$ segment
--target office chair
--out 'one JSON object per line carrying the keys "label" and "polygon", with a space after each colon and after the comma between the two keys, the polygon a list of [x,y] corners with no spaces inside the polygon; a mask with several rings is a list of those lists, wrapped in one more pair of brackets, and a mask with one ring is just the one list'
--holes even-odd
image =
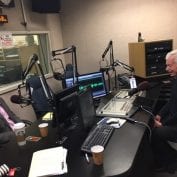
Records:
{"label": "office chair", "polygon": [[68,64],[66,65],[65,74],[65,78],[68,78],[73,77],[73,65],[72,64]]}
{"label": "office chair", "polygon": [[47,98],[42,84],[39,76],[35,75],[30,77],[26,80],[26,88],[29,93],[30,99],[32,100],[31,103],[36,115],[37,119],[41,118],[44,115],[48,112],[52,112],[52,109],[50,103],[49,103]]}

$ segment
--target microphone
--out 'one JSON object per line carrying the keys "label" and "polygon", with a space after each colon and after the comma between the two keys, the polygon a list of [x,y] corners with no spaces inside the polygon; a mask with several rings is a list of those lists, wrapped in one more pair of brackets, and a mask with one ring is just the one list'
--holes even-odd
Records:
{"label": "microphone", "polygon": [[28,105],[31,104],[31,99],[23,97],[19,95],[12,95],[10,99],[12,103],[19,104],[24,104]]}
{"label": "microphone", "polygon": [[129,96],[131,96],[135,94],[140,91],[148,90],[150,86],[149,83],[150,82],[144,81],[140,83],[137,88],[135,88],[131,89],[128,93]]}

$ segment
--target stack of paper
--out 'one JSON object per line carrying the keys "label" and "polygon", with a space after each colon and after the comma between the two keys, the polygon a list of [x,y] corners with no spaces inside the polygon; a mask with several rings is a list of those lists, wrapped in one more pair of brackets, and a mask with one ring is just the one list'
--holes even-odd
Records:
{"label": "stack of paper", "polygon": [[28,177],[38,177],[47,176],[58,175],[62,174],[67,173],[68,170],[67,169],[66,159],[67,155],[67,149],[66,149],[62,147],[58,147],[54,148],[51,148],[38,151],[33,153],[30,169]]}

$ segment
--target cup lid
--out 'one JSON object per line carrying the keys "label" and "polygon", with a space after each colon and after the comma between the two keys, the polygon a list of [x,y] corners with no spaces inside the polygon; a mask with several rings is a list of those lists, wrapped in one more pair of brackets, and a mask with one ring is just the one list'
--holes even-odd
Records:
{"label": "cup lid", "polygon": [[104,147],[100,145],[96,145],[91,147],[91,152],[96,152],[94,153],[102,152],[104,149]]}
{"label": "cup lid", "polygon": [[14,125],[14,129],[20,129],[25,127],[25,124],[22,122],[18,122],[20,123],[15,123]]}
{"label": "cup lid", "polygon": [[37,126],[40,128],[47,127],[48,125],[48,123],[42,123]]}

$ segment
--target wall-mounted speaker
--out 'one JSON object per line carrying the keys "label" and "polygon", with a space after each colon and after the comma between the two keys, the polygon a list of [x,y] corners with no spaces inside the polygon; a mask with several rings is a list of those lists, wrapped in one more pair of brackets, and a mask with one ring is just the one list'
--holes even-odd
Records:
{"label": "wall-mounted speaker", "polygon": [[60,9],[60,0],[31,0],[32,6],[32,10],[33,12],[44,13],[59,13]]}

